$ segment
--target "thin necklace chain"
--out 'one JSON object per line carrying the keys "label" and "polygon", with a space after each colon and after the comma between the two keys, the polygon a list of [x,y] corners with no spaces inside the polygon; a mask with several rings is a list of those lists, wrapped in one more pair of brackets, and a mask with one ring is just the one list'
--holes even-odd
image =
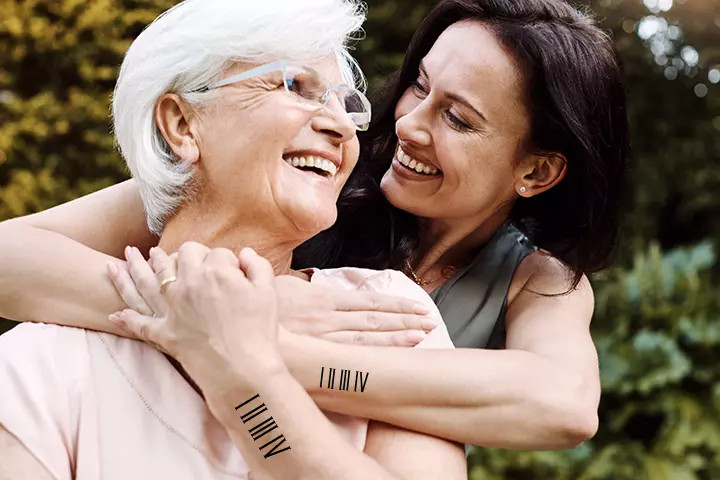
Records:
{"label": "thin necklace chain", "polygon": [[422,280],[417,274],[413,268],[409,260],[406,260],[405,263],[406,269],[410,275],[413,281],[420,286],[425,286],[433,283],[437,280],[427,281]]}
{"label": "thin necklace chain", "polygon": [[[448,279],[452,277],[457,270],[457,267],[453,266],[449,266],[444,268],[441,276],[436,278],[432,280],[424,280],[418,276],[416,272],[407,258],[405,262],[406,269],[410,276],[413,281],[420,286],[424,286],[432,284],[437,282],[442,279]],[[445,269],[449,270],[446,274]]]}

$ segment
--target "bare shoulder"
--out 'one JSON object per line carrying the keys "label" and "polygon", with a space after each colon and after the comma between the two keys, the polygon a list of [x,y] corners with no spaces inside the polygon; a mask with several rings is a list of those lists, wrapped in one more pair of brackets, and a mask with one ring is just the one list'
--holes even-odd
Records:
{"label": "bare shoulder", "polygon": [[0,456],[3,460],[0,464],[0,480],[26,479],[49,480],[53,478],[49,472],[33,454],[13,435],[0,424]]}
{"label": "bare shoulder", "polygon": [[573,273],[564,263],[545,250],[537,250],[526,257],[517,268],[508,290],[508,304],[510,305],[524,292],[530,295],[556,295],[566,293],[563,297],[568,297],[572,299],[573,303],[577,302],[591,308],[594,303],[594,297],[592,287],[587,276],[583,275],[575,288],[571,290]]}

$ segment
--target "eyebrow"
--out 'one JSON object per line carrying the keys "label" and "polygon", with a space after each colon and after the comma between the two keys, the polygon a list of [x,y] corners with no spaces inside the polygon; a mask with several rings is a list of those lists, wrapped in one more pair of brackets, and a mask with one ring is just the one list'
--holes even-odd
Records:
{"label": "eyebrow", "polygon": [[[473,112],[478,116],[486,123],[488,122],[485,116],[477,109],[466,99],[458,94],[452,93],[446,93],[446,96],[450,99],[459,103],[460,103]],[[429,75],[428,75],[423,61],[421,61],[419,67],[419,72],[425,77],[429,79]]]}

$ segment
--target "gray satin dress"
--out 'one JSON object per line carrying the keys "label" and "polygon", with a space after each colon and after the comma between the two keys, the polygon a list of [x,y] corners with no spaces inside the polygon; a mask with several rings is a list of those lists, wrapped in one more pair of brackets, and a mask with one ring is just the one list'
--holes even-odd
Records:
{"label": "gray satin dress", "polygon": [[507,308],[508,289],[518,265],[531,253],[536,249],[525,235],[508,222],[482,247],[470,264],[461,269],[441,287],[430,294],[438,307],[447,326],[451,338],[457,348],[482,348],[501,349],[505,347],[505,316]]}

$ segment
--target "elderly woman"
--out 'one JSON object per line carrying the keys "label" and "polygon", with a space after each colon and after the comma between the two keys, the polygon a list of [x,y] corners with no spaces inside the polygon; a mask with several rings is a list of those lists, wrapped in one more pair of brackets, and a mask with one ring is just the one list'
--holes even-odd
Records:
{"label": "elderly woman", "polygon": [[[304,479],[465,478],[463,449],[452,442],[361,419],[322,413],[287,369],[278,349],[278,312],[274,273],[288,273],[293,248],[335,221],[337,196],[358,159],[356,129],[367,127],[370,106],[362,94],[347,84],[354,80],[345,42],[363,21],[361,10],[350,0],[231,2],[223,0],[187,0],[160,16],[132,43],[122,66],[113,103],[116,137],[140,188],[152,226],[163,230],[159,245],[171,252],[179,249],[178,270],[164,280],[170,310],[166,319],[175,335],[162,345],[175,361],[142,342],[79,329],[28,323],[0,337],[0,453],[2,478],[153,479],[252,478]],[[315,367],[327,387],[355,396],[371,390],[372,376],[358,364],[335,363]],[[357,284],[403,292],[433,305],[421,289],[400,274],[354,271]],[[453,348],[444,326],[439,326],[426,337],[425,347]],[[313,272],[312,282],[333,284],[333,272]],[[191,239],[216,247],[210,252]],[[268,261],[243,246],[254,246]]]}
{"label": "elderly woman", "polygon": [[[617,220],[628,147],[628,133],[622,77],[610,38],[589,17],[562,0],[440,0],[420,26],[411,43],[401,72],[393,79],[369,131],[361,137],[364,154],[341,196],[337,224],[296,251],[296,266],[396,268],[404,271],[435,300],[457,349],[452,351],[425,351],[340,344],[409,345],[421,341],[427,328],[409,306],[375,292],[338,290],[285,275],[278,276],[282,326],[303,335],[288,342],[280,335],[281,351],[292,373],[324,410],[360,416],[449,439],[483,446],[525,449],[570,448],[595,434],[600,387],[597,357],[589,331],[594,296],[587,276],[605,266],[617,237]],[[105,318],[126,305],[152,316],[152,301],[141,297],[121,261],[113,274],[125,304],[104,276],[106,262],[122,255],[125,245],[136,245],[144,252],[157,241],[147,227],[135,182],[126,182],[60,207],[0,226],[0,315],[20,320],[51,318],[55,322],[129,335]],[[318,387],[318,366],[345,363],[377,375],[361,396]],[[137,249],[125,253],[143,294],[155,298],[145,287],[149,273]],[[141,338],[153,320],[126,314],[124,320]]]}

